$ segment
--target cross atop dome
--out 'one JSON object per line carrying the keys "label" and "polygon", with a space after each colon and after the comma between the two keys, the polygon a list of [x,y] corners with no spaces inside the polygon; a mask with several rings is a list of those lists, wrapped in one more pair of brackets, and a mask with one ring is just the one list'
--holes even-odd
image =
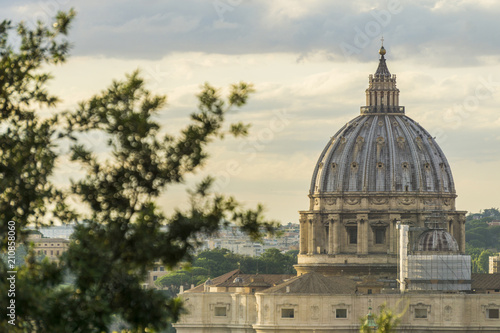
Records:
{"label": "cross atop dome", "polygon": [[382,36],[381,40],[382,44],[380,49],[379,52],[380,56],[379,65],[375,74],[375,76],[382,76],[391,77],[391,73],[389,71],[387,67],[386,62],[384,55],[386,54],[386,51],[383,45],[384,38]]}
{"label": "cross atop dome", "polygon": [[383,57],[386,53],[386,51],[383,45],[384,39],[383,35],[381,38],[381,47],[379,51],[379,54]]}

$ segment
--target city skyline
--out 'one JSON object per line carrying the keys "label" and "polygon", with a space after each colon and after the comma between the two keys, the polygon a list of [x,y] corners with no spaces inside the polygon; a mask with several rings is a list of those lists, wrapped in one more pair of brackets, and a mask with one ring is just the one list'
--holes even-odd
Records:
{"label": "city skyline", "polygon": [[[140,67],[151,91],[167,95],[168,106],[159,116],[169,134],[177,133],[197,104],[195,96],[205,81],[222,88],[241,80],[254,83],[256,92],[242,110],[232,113],[229,118],[252,123],[249,138],[220,141],[210,147],[211,158],[202,172],[188,179],[187,184],[191,185],[205,174],[215,174],[217,188],[253,206],[261,201],[267,208],[267,216],[285,223],[298,221],[298,211],[307,209],[309,182],[319,155],[329,139],[346,123],[358,115],[360,106],[364,106],[368,77],[377,69],[380,38],[384,35],[388,69],[399,78],[400,104],[406,107],[406,114],[424,127],[434,136],[446,155],[451,166],[457,190],[457,209],[474,213],[481,209],[500,206],[500,198],[497,193],[500,183],[500,116],[496,108],[500,101],[500,62],[495,21],[500,5],[492,1],[462,1],[456,4],[439,1],[426,1],[416,4],[406,1],[381,1],[375,4],[367,1],[340,2],[314,1],[305,6],[299,1],[214,1],[152,2],[146,6],[135,2],[55,1],[25,2],[18,4],[2,3],[4,17],[17,21],[48,20],[56,11],[74,7],[78,14],[69,35],[74,48],[68,62],[51,70],[55,78],[51,84],[51,91],[63,99],[56,111],[74,108],[78,102],[88,98]],[[186,203],[183,186],[173,186],[159,203],[168,212]],[[60,173],[56,181],[64,183],[69,176],[78,177],[73,168],[61,161]],[[99,150],[103,137],[87,137],[88,144]]]}

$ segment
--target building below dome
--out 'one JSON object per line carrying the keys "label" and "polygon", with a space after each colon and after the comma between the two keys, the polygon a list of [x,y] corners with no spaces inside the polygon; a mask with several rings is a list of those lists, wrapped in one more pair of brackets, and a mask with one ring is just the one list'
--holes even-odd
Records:
{"label": "building below dome", "polygon": [[396,332],[427,332],[438,333],[461,332],[498,332],[500,327],[500,274],[476,274],[471,278],[470,256],[465,255],[465,212],[455,210],[455,190],[450,168],[439,146],[422,127],[404,115],[404,108],[399,106],[399,91],[395,86],[395,77],[390,74],[384,58],[384,48],[377,72],[370,79],[366,107],[362,107],[360,116],[349,123],[334,136],[321,155],[314,171],[309,195],[310,209],[300,213],[300,251],[296,277],[261,275],[252,277],[233,271],[189,290],[181,296],[188,311],[174,326],[178,333],[295,333],[359,332],[360,319],[372,310],[376,315],[383,306],[390,309],[401,318]]}
{"label": "building below dome", "polygon": [[369,75],[369,86],[366,92],[366,106],[361,107],[361,114],[349,122],[332,137],[321,154],[314,169],[309,192],[309,210],[300,212],[300,253],[296,269],[300,274],[313,271],[336,275],[350,275],[357,276],[371,274],[395,276],[397,269],[398,241],[396,222],[411,225],[411,240],[417,239],[420,233],[426,231],[426,221],[431,213],[438,211],[444,222],[444,229],[456,240],[457,252],[465,253],[465,211],[457,211],[455,205],[456,192],[450,166],[443,152],[432,136],[419,124],[405,115],[405,108],[399,105],[399,90],[396,86],[396,76],[391,74],[387,66],[384,50],[381,54],[378,67],[374,75]]}

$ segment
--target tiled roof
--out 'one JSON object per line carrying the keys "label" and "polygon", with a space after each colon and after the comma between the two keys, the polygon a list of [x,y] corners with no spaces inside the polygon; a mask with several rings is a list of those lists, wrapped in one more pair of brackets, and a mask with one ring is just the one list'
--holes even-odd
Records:
{"label": "tiled roof", "polygon": [[348,278],[335,276],[330,277],[326,277],[320,274],[313,272],[293,278],[281,284],[263,291],[263,293],[287,293],[287,286],[289,290],[289,293],[312,294],[354,294],[356,290],[356,282]]}
{"label": "tiled roof", "polygon": [[489,290],[500,289],[500,273],[491,274],[477,273],[473,273],[471,277],[472,281],[471,288],[474,290]]}
{"label": "tiled roof", "polygon": [[[222,287],[269,287],[276,285],[283,282],[284,280],[289,279],[295,276],[295,275],[268,274],[237,274],[233,280],[228,280],[223,283],[216,285]],[[234,281],[239,277],[238,281]]]}
{"label": "tiled roof", "polygon": [[[212,286],[216,286],[226,281],[234,279],[235,275],[236,275],[242,272],[238,269],[232,271],[220,276],[213,279],[211,279],[211,284]],[[203,292],[204,290],[204,284],[200,284],[194,288],[188,290],[185,292]]]}
{"label": "tiled roof", "polygon": [[32,242],[39,243],[52,243],[56,242],[69,243],[69,240],[64,238],[37,238],[32,240],[34,241]]}

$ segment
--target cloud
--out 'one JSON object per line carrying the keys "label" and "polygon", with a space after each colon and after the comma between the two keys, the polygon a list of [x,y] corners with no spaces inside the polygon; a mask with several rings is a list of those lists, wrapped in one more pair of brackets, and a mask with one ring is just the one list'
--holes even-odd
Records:
{"label": "cloud", "polygon": [[317,0],[305,2],[296,0],[254,1],[214,0],[150,1],[146,4],[134,1],[83,1],[50,0],[38,2],[27,2],[22,5],[11,4],[2,6],[4,15],[10,15],[14,19],[33,19],[53,16],[56,11],[74,6],[79,13],[70,37],[75,45],[74,54],[81,55],[127,58],[159,59],[174,52],[197,52],[231,54],[287,52],[297,54],[299,59],[311,59],[319,54],[332,61],[368,61],[373,59],[373,50],[378,48],[380,35],[384,34],[389,51],[389,55],[397,59],[415,59],[438,66],[467,66],[481,64],[483,56],[496,56],[500,50],[500,45],[494,42],[500,38],[500,31],[497,27],[497,18],[500,13],[500,4],[489,0],[452,2],[446,1],[427,1],[415,2],[395,0],[370,2],[366,1],[337,1]]}

